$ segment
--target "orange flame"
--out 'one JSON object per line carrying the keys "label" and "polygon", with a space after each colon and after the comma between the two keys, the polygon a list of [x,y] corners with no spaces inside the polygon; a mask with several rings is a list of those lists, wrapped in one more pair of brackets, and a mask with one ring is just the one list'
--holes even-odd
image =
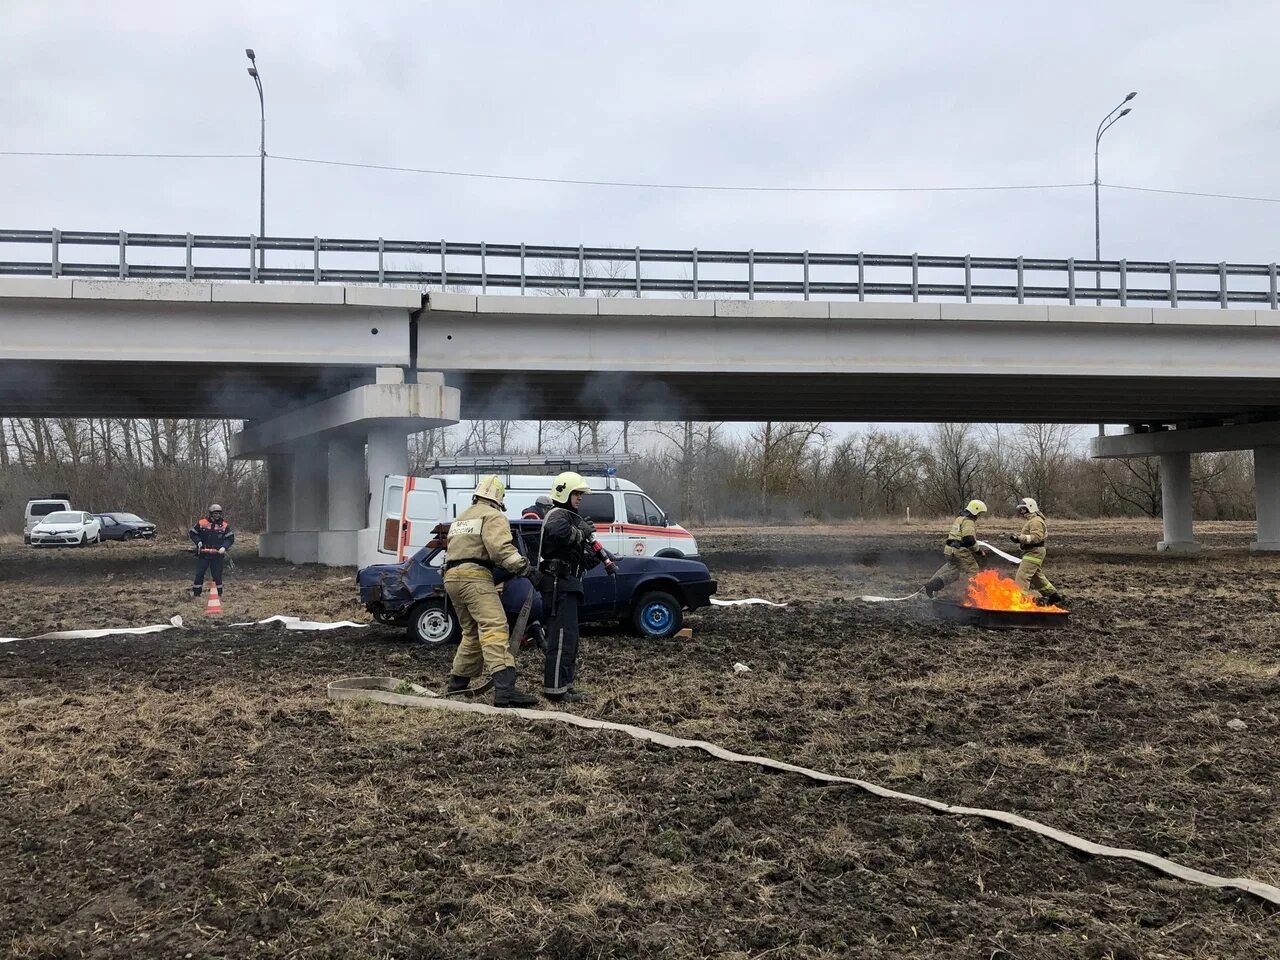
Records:
{"label": "orange flame", "polygon": [[966,600],[962,606],[973,607],[986,610],[1047,613],[1067,613],[1065,609],[1055,606],[1040,606],[1035,603],[1033,596],[1022,591],[1015,581],[1003,576],[995,570],[983,570],[968,583]]}

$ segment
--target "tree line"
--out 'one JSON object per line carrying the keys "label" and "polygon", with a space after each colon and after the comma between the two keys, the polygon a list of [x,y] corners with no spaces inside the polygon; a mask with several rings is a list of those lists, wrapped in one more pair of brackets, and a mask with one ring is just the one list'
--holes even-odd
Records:
{"label": "tree line", "polygon": [[[1081,428],[1049,424],[1007,425],[937,424],[921,432],[875,428],[846,432],[822,422],[769,422],[732,426],[725,423],[477,420],[411,437],[411,471],[421,474],[439,457],[539,454],[604,462],[623,453],[633,458],[618,472],[642,485],[675,519],[696,524],[718,520],[789,521],[949,515],[975,495],[1001,513],[1022,496],[1033,496],[1055,517],[1160,516],[1162,503],[1158,459],[1095,460],[1088,457]],[[0,418],[0,531],[20,531],[22,507],[29,497],[66,492],[78,509],[137,512],[173,531],[184,529],[214,498],[223,502],[239,528],[262,529],[265,521],[265,473],[260,463],[229,458],[229,441],[241,424],[225,420],[37,418]],[[1254,515],[1251,454],[1234,452],[1193,456],[1195,514],[1202,519],[1249,519]]]}

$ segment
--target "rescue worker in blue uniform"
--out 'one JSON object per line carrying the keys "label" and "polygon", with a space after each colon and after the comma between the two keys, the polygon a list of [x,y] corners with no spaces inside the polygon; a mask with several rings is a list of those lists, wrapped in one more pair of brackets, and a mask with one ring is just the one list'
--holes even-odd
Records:
{"label": "rescue worker in blue uniform", "polygon": [[554,478],[550,495],[553,505],[544,520],[538,549],[538,567],[542,574],[541,588],[544,612],[548,619],[546,626],[543,694],[549,701],[570,703],[585,700],[586,695],[574,689],[579,647],[579,611],[584,595],[582,580],[584,572],[602,563],[611,576],[617,572],[614,560],[595,539],[593,523],[579,514],[582,497],[591,489],[587,481],[577,473],[565,472]]}
{"label": "rescue worker in blue uniform", "polygon": [[189,531],[189,537],[195,545],[197,556],[197,564],[192,586],[192,598],[201,596],[206,573],[213,580],[220,596],[224,594],[223,573],[226,551],[234,544],[235,536],[230,524],[225,520],[222,505],[213,502],[204,516]]}

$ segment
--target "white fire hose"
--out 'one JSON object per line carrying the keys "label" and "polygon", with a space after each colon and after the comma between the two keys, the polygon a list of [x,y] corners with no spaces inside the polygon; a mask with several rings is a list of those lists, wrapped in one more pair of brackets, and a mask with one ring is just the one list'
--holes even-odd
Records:
{"label": "white fire hose", "polygon": [[[857,599],[863,602],[879,603],[884,602],[902,602],[914,599],[923,593],[923,588],[911,594],[901,597],[886,597],[870,595],[859,596]],[[977,546],[987,550],[1014,564],[1018,564],[1022,561],[1017,557],[1005,552],[985,541],[978,541]]]}
{"label": "white fire hose", "polygon": [[940,813],[994,820],[1038,835],[1088,855],[1133,861],[1187,882],[1220,889],[1235,889],[1280,906],[1280,888],[1248,877],[1225,877],[1201,871],[1148,852],[1100,844],[1017,814],[999,810],[953,805],[938,800],[893,790],[868,781],[829,774],[766,757],[737,753],[706,741],[679,738],[637,726],[599,720],[567,712],[532,709],[498,708],[487,704],[447,701],[422,686],[390,677],[355,677],[328,683],[327,695],[330,700],[364,700],[399,706],[451,710],[535,721],[549,721],[595,730],[614,731],[668,748],[690,748],[700,750],[718,759],[796,774],[822,783],[851,785],[881,798],[920,805]]}

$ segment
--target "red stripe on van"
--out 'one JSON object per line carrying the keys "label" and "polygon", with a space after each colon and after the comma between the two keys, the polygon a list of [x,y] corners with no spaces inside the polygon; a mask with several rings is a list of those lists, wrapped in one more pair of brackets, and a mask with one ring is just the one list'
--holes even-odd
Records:
{"label": "red stripe on van", "polygon": [[625,534],[641,534],[653,536],[666,536],[674,538],[685,538],[694,539],[692,534],[680,528],[651,526],[632,524],[613,524],[610,529]]}

